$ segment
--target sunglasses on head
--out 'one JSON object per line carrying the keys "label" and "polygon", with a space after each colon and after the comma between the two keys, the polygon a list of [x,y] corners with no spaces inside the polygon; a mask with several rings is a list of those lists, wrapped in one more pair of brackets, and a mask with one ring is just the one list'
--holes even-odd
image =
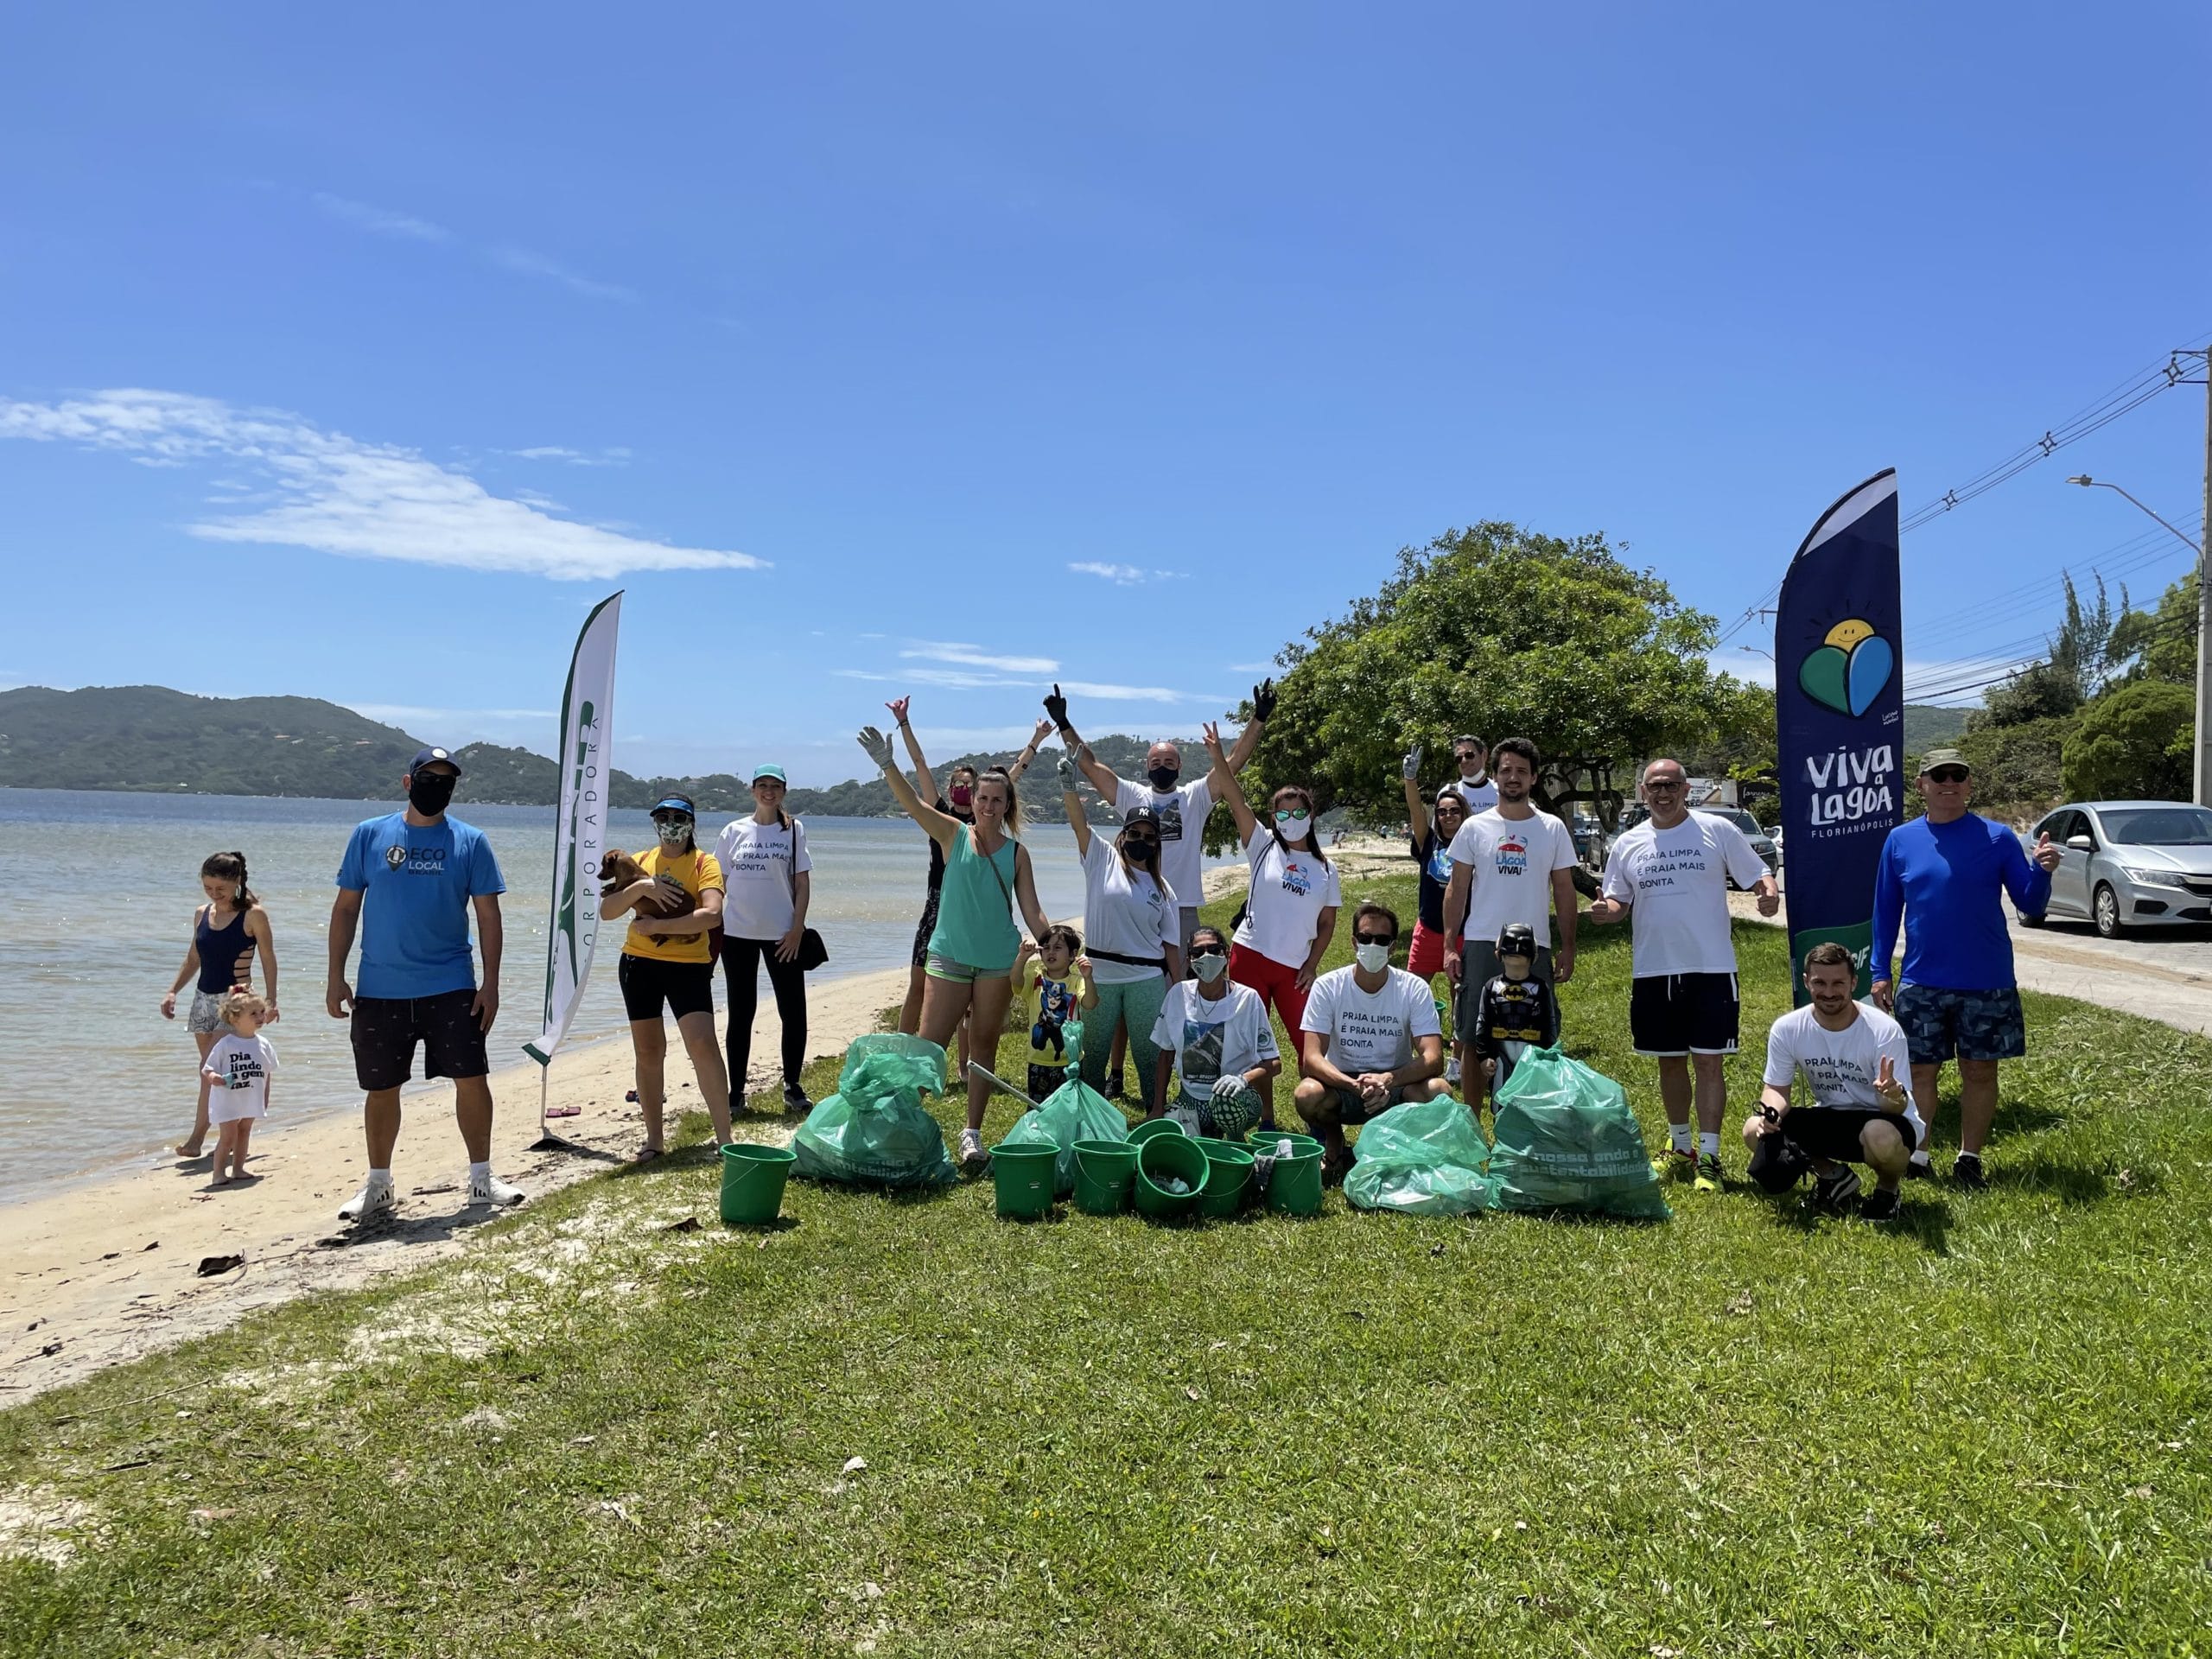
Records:
{"label": "sunglasses on head", "polygon": [[1967,781],[1970,774],[1967,768],[1946,766],[1934,770],[1926,774],[1931,781],[1942,784],[1961,784]]}

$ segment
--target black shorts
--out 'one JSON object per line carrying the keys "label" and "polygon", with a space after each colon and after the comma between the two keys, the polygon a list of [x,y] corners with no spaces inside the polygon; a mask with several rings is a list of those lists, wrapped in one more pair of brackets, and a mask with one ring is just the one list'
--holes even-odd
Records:
{"label": "black shorts", "polygon": [[1701,973],[1671,976],[1647,976],[1632,979],[1630,1018],[1633,1049],[1640,1055],[1677,1058],[1691,1053],[1725,1054],[1738,1051],[1739,1003],[1736,976],[1732,974]]}
{"label": "black shorts", "polygon": [[474,1078],[488,1074],[485,1035],[474,1012],[476,990],[467,988],[416,999],[356,998],[349,1023],[359,1087],[373,1091],[397,1089],[410,1080],[416,1043],[423,1046],[425,1077]]}
{"label": "black shorts", "polygon": [[1870,1109],[1810,1107],[1792,1109],[1783,1116],[1781,1128],[1759,1137],[1752,1151],[1748,1173],[1763,1190],[1773,1193],[1787,1192],[1820,1160],[1847,1163],[1866,1161],[1859,1134],[1869,1122],[1888,1122],[1897,1129],[1908,1153],[1916,1146],[1917,1135],[1910,1117]]}
{"label": "black shorts", "polygon": [[713,963],[664,962],[625,953],[619,958],[618,978],[628,1019],[632,1021],[659,1021],[664,1003],[677,1020],[696,1013],[713,1014]]}

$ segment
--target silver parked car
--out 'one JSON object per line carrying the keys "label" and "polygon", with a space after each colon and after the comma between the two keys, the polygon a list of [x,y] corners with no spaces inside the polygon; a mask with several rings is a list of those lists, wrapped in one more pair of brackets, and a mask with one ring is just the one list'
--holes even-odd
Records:
{"label": "silver parked car", "polygon": [[[1778,871],[1781,860],[1779,848],[1751,812],[1741,808],[1725,806],[1710,806],[1696,809],[1728,821],[1743,832],[1754,851],[1766,866],[1770,874]],[[1735,885],[1732,876],[1727,884],[1732,888]]]}
{"label": "silver parked car", "polygon": [[2059,807],[2037,823],[2029,841],[2047,832],[2063,854],[2053,873],[2049,918],[2088,918],[2101,937],[2114,939],[2138,927],[2212,923],[2212,809],[2182,803],[2145,800],[2077,803]]}

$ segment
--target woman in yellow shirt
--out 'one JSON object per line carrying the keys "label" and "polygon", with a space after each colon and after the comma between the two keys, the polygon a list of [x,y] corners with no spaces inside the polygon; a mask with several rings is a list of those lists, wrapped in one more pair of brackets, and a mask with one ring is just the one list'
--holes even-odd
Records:
{"label": "woman in yellow shirt", "polygon": [[695,840],[696,810],[690,797],[671,794],[651,808],[658,844],[639,856],[645,878],[603,896],[600,916],[608,920],[633,911],[640,899],[657,891],[687,903],[687,911],[665,918],[633,914],[620,960],[619,975],[635,1051],[637,1097],[645,1120],[645,1140],[634,1159],[645,1162],[663,1154],[665,1039],[663,1007],[673,1014],[713,1123],[717,1146],[731,1139],[728,1074],[714,1022],[713,990],[714,961],[707,930],[721,925],[726,879],[715,856],[698,849]]}

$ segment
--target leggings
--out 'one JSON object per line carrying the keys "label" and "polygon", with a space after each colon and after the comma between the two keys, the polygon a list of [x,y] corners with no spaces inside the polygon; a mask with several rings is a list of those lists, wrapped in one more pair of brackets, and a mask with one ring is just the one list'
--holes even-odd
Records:
{"label": "leggings", "polygon": [[1282,964],[1249,947],[1231,944],[1228,970],[1230,980],[1255,990],[1264,1004],[1271,1003],[1301,1062],[1306,1038],[1300,1027],[1309,993],[1297,987],[1298,966]]}
{"label": "leggings", "polygon": [[1125,1023],[1128,1033],[1127,1058],[1141,1081],[1141,1093],[1147,1113],[1153,1109],[1159,1050],[1152,1039],[1168,986],[1164,973],[1154,973],[1145,978],[1126,982],[1094,984],[1099,997],[1098,1007],[1083,1012],[1084,1032],[1080,1073],[1084,1082],[1103,1094],[1116,1024]]}
{"label": "leggings", "polygon": [[781,1056],[785,1085],[798,1084],[804,1065],[808,1033],[804,975],[796,962],[780,963],[774,955],[777,941],[746,939],[725,935],[721,957],[727,988],[726,1048],[733,1102],[741,1104],[745,1097],[753,1029],[758,1005],[758,968],[765,962],[775,997],[781,1029]]}

